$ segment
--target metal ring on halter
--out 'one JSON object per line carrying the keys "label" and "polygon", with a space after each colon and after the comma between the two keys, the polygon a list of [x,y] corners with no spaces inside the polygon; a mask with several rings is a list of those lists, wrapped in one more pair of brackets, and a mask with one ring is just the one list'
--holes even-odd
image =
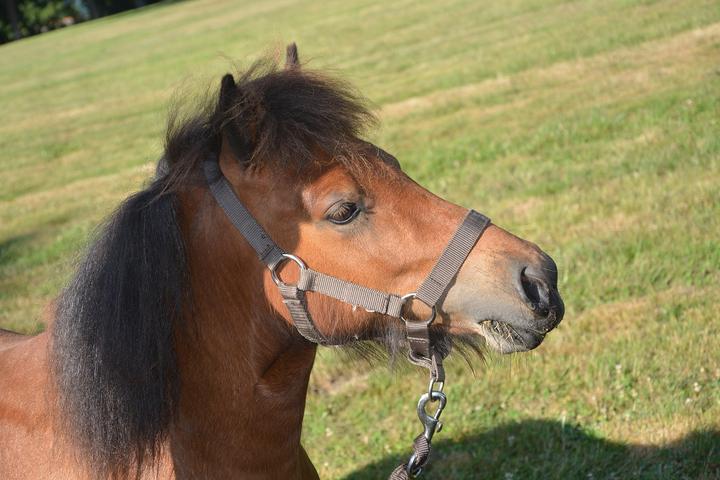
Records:
{"label": "metal ring on halter", "polygon": [[[431,305],[425,304],[432,309],[429,318],[419,323],[424,323],[425,325],[429,325],[433,322],[436,317],[437,310],[435,305]],[[413,300],[417,298],[417,292],[411,292],[401,297],[401,300],[404,307],[408,300]],[[402,314],[402,308],[399,317],[404,322],[412,321],[405,318]],[[424,301],[420,300],[421,302],[425,303]]]}
{"label": "metal ring on halter", "polygon": [[277,271],[278,267],[285,263],[286,261],[290,260],[296,263],[301,272],[308,269],[306,265],[299,257],[288,253],[283,253],[282,256],[283,258],[279,261],[270,269],[271,273],[271,277],[274,282],[277,286],[284,285],[288,285],[280,279]]}

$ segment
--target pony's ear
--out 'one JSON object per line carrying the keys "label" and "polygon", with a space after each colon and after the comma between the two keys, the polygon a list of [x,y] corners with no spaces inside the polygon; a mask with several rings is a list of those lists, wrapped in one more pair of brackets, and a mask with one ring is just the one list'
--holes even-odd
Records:
{"label": "pony's ear", "polygon": [[231,99],[236,89],[235,81],[232,74],[228,73],[222,77],[219,98],[219,102],[221,106]]}
{"label": "pony's ear", "polygon": [[299,57],[296,43],[294,42],[287,46],[286,51],[286,59],[285,68],[288,70],[299,70],[300,66]]}
{"label": "pony's ear", "polygon": [[252,153],[252,141],[250,132],[243,131],[239,128],[240,120],[244,113],[242,94],[235,83],[233,76],[228,73],[222,77],[218,101],[216,118],[220,119],[221,123],[217,125],[217,129],[221,136],[227,140],[233,153],[242,164],[248,159]]}

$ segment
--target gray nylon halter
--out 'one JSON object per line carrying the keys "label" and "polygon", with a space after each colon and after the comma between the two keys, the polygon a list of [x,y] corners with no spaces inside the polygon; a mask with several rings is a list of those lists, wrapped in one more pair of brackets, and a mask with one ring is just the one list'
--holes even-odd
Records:
{"label": "gray nylon halter", "polygon": [[[254,249],[260,261],[267,266],[299,333],[310,342],[322,345],[332,345],[333,341],[318,330],[307,308],[305,292],[316,292],[364,309],[403,320],[406,326],[406,335],[410,349],[409,355],[411,362],[428,368],[431,373],[431,382],[425,402],[442,399],[442,406],[433,418],[428,416],[431,428],[428,434],[428,425],[426,420],[426,432],[417,438],[415,444],[415,453],[408,463],[401,465],[393,472],[392,479],[402,479],[419,474],[428,458],[430,441],[439,423],[438,418],[446,399],[441,389],[445,379],[441,356],[434,351],[430,337],[430,326],[435,318],[438,303],[479,238],[490,223],[489,218],[473,210],[469,211],[440,256],[432,270],[417,291],[401,296],[376,290],[309,269],[300,258],[286,252],[274,242],[237,197],[230,184],[221,172],[217,159],[205,160],[203,167],[211,193],[236,228]],[[419,321],[406,319],[402,314],[405,302],[416,298],[431,308],[431,314],[427,319]],[[278,267],[286,261],[294,261],[300,269],[300,277],[295,285],[287,284],[280,279],[277,273]],[[434,390],[435,383],[440,385],[439,390]]]}
{"label": "gray nylon halter", "polygon": [[[260,261],[269,268],[299,333],[309,341],[326,346],[332,342],[317,329],[307,308],[305,295],[307,291],[316,292],[364,309],[404,320],[408,330],[408,339],[414,353],[429,360],[429,326],[434,318],[438,302],[461,267],[478,239],[490,222],[487,217],[473,210],[469,210],[467,215],[439,258],[433,269],[417,291],[403,296],[379,291],[312,270],[299,258],[286,252],[273,241],[236,196],[230,184],[220,170],[217,160],[204,161],[204,171],[211,193],[234,225],[255,251]],[[402,316],[402,310],[406,301],[414,297],[432,308],[432,314],[427,321],[410,321]],[[296,285],[290,285],[280,281],[275,270],[287,260],[295,262],[300,269],[300,277]]]}

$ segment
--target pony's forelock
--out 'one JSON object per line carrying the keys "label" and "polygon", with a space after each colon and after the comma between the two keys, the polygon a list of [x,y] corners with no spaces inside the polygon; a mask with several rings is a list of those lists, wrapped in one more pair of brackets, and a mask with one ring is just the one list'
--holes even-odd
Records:
{"label": "pony's forelock", "polygon": [[378,122],[364,100],[347,82],[310,70],[301,69],[294,58],[291,68],[282,69],[273,61],[266,59],[255,63],[244,72],[223,77],[219,90],[192,105],[194,112],[190,114],[183,110],[183,102],[179,102],[170,111],[163,161],[166,165],[164,171],[170,188],[185,185],[198,171],[198,163],[213,155],[217,156],[224,139],[230,144],[239,162],[248,168],[259,167],[300,170],[309,165],[328,160],[341,163],[352,170],[367,167],[367,146],[358,140],[366,130]]}

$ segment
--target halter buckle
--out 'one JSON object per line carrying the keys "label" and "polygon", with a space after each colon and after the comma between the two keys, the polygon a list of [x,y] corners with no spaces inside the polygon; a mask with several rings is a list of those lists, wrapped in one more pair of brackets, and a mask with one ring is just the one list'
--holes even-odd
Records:
{"label": "halter buckle", "polygon": [[[430,316],[425,320],[421,322],[412,322],[415,323],[422,323],[428,326],[433,322],[436,317],[437,310],[435,305],[430,305],[426,304],[431,310]],[[417,298],[417,292],[411,292],[401,297],[402,305],[404,307],[408,300],[413,300]],[[401,308],[399,317],[403,322],[407,323],[412,321],[405,318],[402,313],[403,308]],[[424,303],[426,303],[421,299],[419,300]]]}
{"label": "halter buckle", "polygon": [[281,258],[275,265],[270,268],[271,276],[274,283],[278,286],[287,286],[287,284],[281,280],[277,272],[278,267],[279,267],[283,264],[289,260],[294,262],[299,268],[301,273],[307,269],[307,267],[303,260],[296,256],[292,254],[287,253],[283,253]]}

